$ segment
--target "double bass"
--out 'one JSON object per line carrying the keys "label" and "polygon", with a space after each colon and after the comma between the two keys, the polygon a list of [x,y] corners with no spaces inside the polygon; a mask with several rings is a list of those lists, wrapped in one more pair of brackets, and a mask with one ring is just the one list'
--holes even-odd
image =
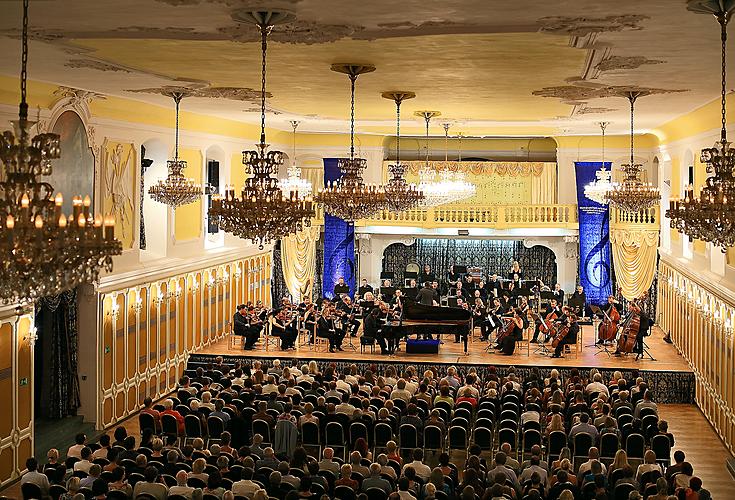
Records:
{"label": "double bass", "polygon": [[629,303],[630,315],[624,324],[622,333],[618,339],[617,348],[616,352],[629,354],[633,352],[639,332],[641,324],[640,307],[634,302]]}
{"label": "double bass", "polygon": [[621,318],[620,314],[616,307],[612,305],[609,316],[603,309],[604,318],[598,329],[598,342],[608,342],[614,340],[617,334],[618,328],[618,324]]}

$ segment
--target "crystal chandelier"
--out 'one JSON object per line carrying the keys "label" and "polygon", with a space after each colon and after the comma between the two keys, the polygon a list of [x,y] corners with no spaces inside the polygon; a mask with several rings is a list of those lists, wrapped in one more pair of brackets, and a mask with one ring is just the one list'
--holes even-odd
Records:
{"label": "crystal chandelier", "polygon": [[5,131],[0,137],[0,162],[4,167],[4,179],[0,184],[0,253],[3,257],[0,266],[3,278],[0,282],[0,299],[4,304],[32,301],[44,296],[57,294],[85,282],[97,280],[101,269],[112,271],[112,256],[122,254],[122,245],[114,236],[114,217],[92,216],[90,196],[73,198],[73,212],[67,217],[62,213],[63,197],[61,193],[54,194],[53,186],[37,178],[52,173],[52,160],[60,158],[59,134],[45,133],[30,137],[30,130],[34,123],[28,121],[28,106],[26,101],[28,45],[28,0],[23,0],[21,84],[21,98],[18,121],[13,123],[15,131]]}
{"label": "crystal chandelier", "polygon": [[706,172],[715,174],[707,178],[706,185],[702,188],[699,198],[695,197],[693,186],[687,186],[685,200],[672,199],[665,215],[671,220],[671,226],[693,239],[697,239],[709,242],[716,246],[720,246],[723,252],[735,245],[735,187],[735,176],[732,171],[735,166],[735,152],[726,136],[726,51],[727,25],[734,7],[718,5],[713,9],[704,4],[699,6],[698,11],[714,14],[721,28],[721,139],[712,147],[701,150],[701,161],[706,164]]}
{"label": "crystal chandelier", "polygon": [[424,198],[421,203],[421,207],[428,208],[452,202],[450,179],[443,179],[438,182],[436,181],[437,173],[430,165],[429,156],[430,151],[429,144],[429,127],[431,119],[442,114],[438,111],[416,111],[415,115],[423,118],[425,122],[425,139],[426,145],[424,166],[419,169],[419,182],[418,189],[424,193]]}
{"label": "crystal chandelier", "polygon": [[[462,151],[462,134],[458,133],[458,168],[452,178],[451,192],[453,195],[455,201],[457,201],[469,198],[476,194],[476,186],[465,179],[465,173],[461,171]],[[448,138],[450,123],[444,123],[443,125],[445,132],[445,162],[447,165],[446,172],[449,172],[448,165]]]}
{"label": "crystal chandelier", "polygon": [[606,198],[611,205],[623,211],[636,212],[653,207],[660,201],[660,191],[649,183],[645,183],[640,179],[641,165],[634,162],[634,106],[636,99],[645,93],[634,91],[625,93],[630,103],[630,163],[621,165],[624,176],[623,183],[613,183],[611,190],[607,192]]}
{"label": "crystal chandelier", "polygon": [[384,189],[380,186],[365,184],[362,177],[362,172],[367,166],[367,161],[362,158],[356,158],[354,148],[354,119],[355,83],[358,76],[365,73],[375,71],[375,67],[371,65],[343,64],[335,64],[331,66],[332,71],[348,74],[351,84],[350,152],[349,158],[338,159],[338,167],[343,175],[335,182],[331,182],[314,197],[316,201],[323,204],[327,212],[346,221],[354,222],[359,219],[368,218],[376,214],[386,206],[386,194]]}
{"label": "crystal chandelier", "polygon": [[283,161],[283,153],[279,151],[268,151],[265,129],[266,95],[266,70],[267,38],[274,25],[292,20],[293,16],[289,13],[272,11],[262,12],[253,11],[241,14],[241,20],[255,24],[259,29],[261,36],[262,65],[261,70],[261,128],[260,141],[256,146],[257,150],[243,151],[243,165],[250,176],[245,181],[238,197],[233,186],[226,186],[224,196],[214,196],[209,211],[212,222],[225,231],[241,238],[250,240],[262,249],[264,245],[309,226],[315,213],[312,202],[308,198],[301,200],[295,191],[284,193],[278,186],[278,179],[274,177]]}
{"label": "crystal chandelier", "polygon": [[602,145],[601,151],[602,155],[602,167],[596,173],[596,180],[591,182],[585,186],[584,193],[587,198],[601,205],[607,205],[608,203],[606,196],[608,192],[612,189],[611,176],[611,170],[607,170],[605,167],[605,131],[609,122],[600,122],[599,125],[601,129]]}
{"label": "crystal chandelier", "polygon": [[168,94],[174,100],[176,112],[175,131],[175,143],[174,156],[173,160],[167,160],[167,166],[168,174],[165,180],[161,179],[154,185],[149,188],[149,195],[153,200],[170,206],[174,209],[178,207],[196,202],[204,194],[201,185],[197,184],[191,179],[186,179],[182,173],[187,166],[187,162],[179,159],[179,109],[181,100],[185,97],[183,92],[175,91]]}
{"label": "crystal chandelier", "polygon": [[293,119],[291,123],[293,131],[293,145],[292,160],[290,165],[287,170],[287,178],[279,180],[279,187],[282,192],[295,192],[301,201],[312,196],[312,183],[307,179],[301,178],[301,170],[296,163],[296,132],[300,122]]}
{"label": "crystal chandelier", "polygon": [[424,194],[413,184],[408,184],[405,179],[406,165],[401,163],[400,154],[400,106],[404,100],[414,98],[416,93],[410,92],[383,92],[382,97],[393,100],[396,105],[396,162],[388,166],[391,176],[385,188],[386,200],[386,208],[398,212],[404,211],[417,207],[424,197]]}

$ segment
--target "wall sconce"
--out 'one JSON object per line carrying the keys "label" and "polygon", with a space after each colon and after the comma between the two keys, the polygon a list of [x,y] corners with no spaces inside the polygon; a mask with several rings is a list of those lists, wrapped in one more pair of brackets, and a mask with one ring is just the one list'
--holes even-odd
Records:
{"label": "wall sconce", "polygon": [[34,325],[29,331],[29,333],[25,336],[23,340],[28,342],[29,346],[31,347],[35,346],[36,341],[38,340],[37,329]]}
{"label": "wall sconce", "polygon": [[170,298],[172,297],[177,300],[181,297],[182,293],[182,290],[178,282],[174,291],[169,293]]}
{"label": "wall sconce", "polygon": [[136,294],[136,299],[131,306],[137,316],[142,311],[143,305],[143,301],[141,295],[140,297],[140,292],[139,290]]}
{"label": "wall sconce", "polygon": [[192,293],[196,293],[199,290],[200,286],[197,278],[195,277],[192,283],[191,287]]}
{"label": "wall sconce", "polygon": [[159,308],[162,304],[167,298],[164,294],[159,291],[155,300],[156,305],[157,305]]}
{"label": "wall sconce", "polygon": [[111,318],[116,321],[118,319],[119,315],[119,304],[116,302],[114,302],[111,307],[110,314]]}
{"label": "wall sconce", "polygon": [[216,282],[220,284],[224,284],[228,282],[229,280],[229,275],[226,271],[222,271],[224,272],[216,279]]}
{"label": "wall sconce", "polygon": [[242,275],[242,271],[239,265],[238,265],[235,270],[234,275],[236,279],[240,279]]}

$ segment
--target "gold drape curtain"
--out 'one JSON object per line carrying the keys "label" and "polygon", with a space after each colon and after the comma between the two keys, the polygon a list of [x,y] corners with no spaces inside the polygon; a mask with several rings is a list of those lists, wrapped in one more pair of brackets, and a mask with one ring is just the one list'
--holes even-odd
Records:
{"label": "gold drape curtain", "polygon": [[611,229],[610,237],[616,280],[623,296],[629,301],[640,297],[651,288],[655,274],[659,232],[655,230],[643,229]]}
{"label": "gold drape curtain", "polygon": [[312,226],[285,238],[281,239],[281,257],[283,274],[286,286],[295,301],[300,303],[302,296],[311,296],[316,270],[316,247],[320,232],[318,226]]}
{"label": "gold drape curtain", "polygon": [[544,163],[540,174],[532,176],[531,196],[532,198],[531,203],[537,205],[557,204],[558,199],[557,195],[557,165],[554,163]]}

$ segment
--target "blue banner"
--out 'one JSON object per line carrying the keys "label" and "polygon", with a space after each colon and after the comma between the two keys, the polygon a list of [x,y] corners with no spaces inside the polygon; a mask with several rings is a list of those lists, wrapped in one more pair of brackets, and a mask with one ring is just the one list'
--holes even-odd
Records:
{"label": "blue banner", "polygon": [[[354,298],[356,266],[354,231],[354,224],[325,213],[324,230],[324,259],[322,287],[322,296],[332,299],[334,287],[340,277],[343,277],[350,290],[349,295]],[[338,160],[334,158],[324,158],[324,184],[335,181],[341,177],[341,172],[337,166]]]}
{"label": "blue banner", "polygon": [[[575,162],[579,228],[579,250],[580,266],[579,271],[580,285],[583,286],[588,304],[600,305],[606,303],[607,297],[612,292],[611,269],[611,253],[609,237],[609,210],[607,205],[600,204],[586,197],[584,193],[585,186],[596,179],[596,173],[602,166],[602,162]],[[605,161],[605,167],[611,169],[611,163]]]}

